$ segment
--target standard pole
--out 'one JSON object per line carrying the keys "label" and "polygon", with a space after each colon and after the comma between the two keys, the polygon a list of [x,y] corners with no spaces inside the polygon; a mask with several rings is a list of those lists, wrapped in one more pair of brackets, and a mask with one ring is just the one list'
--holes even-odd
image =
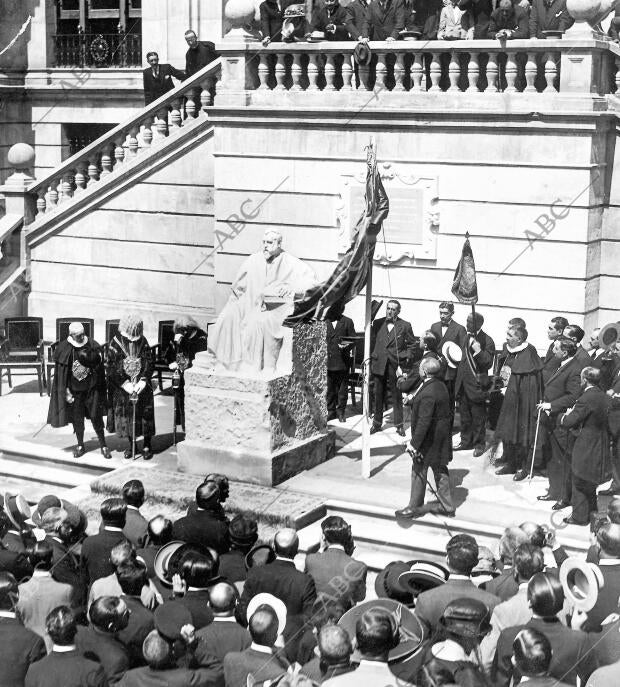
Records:
{"label": "standard pole", "polygon": [[362,447],[362,478],[370,478],[371,471],[370,452],[370,425],[371,421],[370,404],[370,354],[371,332],[372,286],[372,261],[370,262],[366,287],[365,316],[364,345],[363,368],[363,378],[364,382],[363,391]]}

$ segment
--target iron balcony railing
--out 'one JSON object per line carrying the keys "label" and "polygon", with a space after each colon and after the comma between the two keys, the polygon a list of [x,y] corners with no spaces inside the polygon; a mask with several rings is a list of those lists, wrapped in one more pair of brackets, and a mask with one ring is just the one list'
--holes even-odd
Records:
{"label": "iron balcony railing", "polygon": [[141,46],[141,34],[131,33],[95,34],[81,32],[76,34],[58,34],[54,36],[55,66],[61,68],[107,68],[140,67],[142,63]]}

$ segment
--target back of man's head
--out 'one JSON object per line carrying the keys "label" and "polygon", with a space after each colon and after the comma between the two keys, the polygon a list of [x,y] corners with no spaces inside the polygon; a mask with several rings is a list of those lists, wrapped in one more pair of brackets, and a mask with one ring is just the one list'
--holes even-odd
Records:
{"label": "back of man's head", "polygon": [[18,584],[15,578],[11,573],[4,571],[0,571],[0,611],[14,612],[19,595]]}
{"label": "back of man's head", "polygon": [[147,527],[149,540],[151,544],[158,546],[162,546],[172,541],[173,531],[173,521],[162,515],[157,515],[150,520]]}
{"label": "back of man's head", "polygon": [[348,523],[340,516],[329,516],[321,522],[321,528],[326,541],[329,544],[338,544],[345,547],[349,544],[351,537],[351,529]]}
{"label": "back of man's head", "polygon": [[546,532],[543,526],[531,521],[527,521],[518,526],[526,535],[530,544],[543,548],[546,544]]}
{"label": "back of man's head", "polygon": [[513,558],[513,570],[517,577],[519,582],[528,582],[534,574],[544,571],[544,555],[541,548],[525,542],[516,548]]}
{"label": "back of man's head", "polygon": [[208,481],[198,486],[196,490],[196,503],[197,507],[203,510],[210,510],[217,506],[219,502],[220,490],[217,484],[213,481]]}
{"label": "back of man's head", "polygon": [[60,606],[55,608],[46,616],[45,627],[48,634],[55,645],[62,646],[69,646],[73,644],[77,629],[76,621],[72,611],[68,606]]}
{"label": "back of man's head", "polygon": [[520,527],[510,527],[505,529],[503,534],[500,539],[499,546],[499,555],[501,560],[506,564],[512,563],[514,552],[518,546],[528,541],[528,536]]}
{"label": "back of man's head", "polygon": [[562,351],[566,353],[568,358],[574,357],[577,351],[577,343],[573,340],[563,335],[555,340],[555,345]]}
{"label": "back of man's head", "polygon": [[601,551],[601,558],[616,559],[620,558],[620,525],[615,523],[609,522],[611,523],[604,523],[598,530],[596,535],[597,541]]}
{"label": "back of man's head", "polygon": [[139,480],[133,479],[124,484],[122,490],[122,495],[126,504],[139,508],[142,506],[145,500],[145,491],[143,483]]}
{"label": "back of man's head", "polygon": [[610,522],[620,524],[620,497],[616,496],[609,501],[607,508],[607,516]]}
{"label": "back of man's head", "polygon": [[448,543],[446,549],[446,559],[451,572],[469,576],[478,562],[479,549],[476,540],[468,534],[458,534],[451,538]]}
{"label": "back of man's head", "polygon": [[318,634],[317,641],[318,647],[322,661],[331,666],[336,665],[348,664],[352,651],[351,641],[345,629],[337,625],[327,625],[320,630]]}
{"label": "back of man's head", "polygon": [[275,533],[274,540],[274,549],[277,556],[293,559],[298,552],[299,544],[299,540],[296,531],[290,528],[284,528]]}
{"label": "back of man's head", "polygon": [[116,568],[130,561],[135,558],[135,550],[133,544],[127,540],[123,540],[113,547],[110,552],[110,563]]}
{"label": "back of man's head", "polygon": [[34,570],[50,572],[53,564],[53,548],[51,544],[44,540],[34,544],[29,551],[28,557]]}
{"label": "back of man's head", "polygon": [[583,329],[579,325],[573,324],[569,324],[564,330],[564,336],[568,337],[574,341],[578,344],[582,341],[585,333]]}
{"label": "back of man's head", "polygon": [[278,633],[278,620],[276,614],[270,606],[264,604],[259,606],[249,620],[248,625],[248,629],[252,638],[253,642],[259,645],[272,647],[275,643]]}
{"label": "back of man's head", "polygon": [[430,358],[423,358],[419,365],[419,372],[427,377],[434,377],[438,375],[441,369],[441,365],[437,359],[428,357]]}
{"label": "back of man's head", "polygon": [[148,583],[147,569],[144,563],[139,560],[132,560],[118,567],[116,571],[116,576],[122,591],[124,595],[138,597],[141,595],[142,588]]}
{"label": "back of man's head", "polygon": [[528,600],[533,614],[540,617],[549,618],[555,617],[563,608],[565,599],[564,591],[561,583],[556,575],[540,572],[532,576],[528,583]]}
{"label": "back of man's head", "polygon": [[552,653],[550,642],[544,634],[534,629],[527,628],[520,631],[513,642],[513,654],[516,666],[521,674],[525,677],[544,676],[547,672],[551,663]]}
{"label": "back of man's head", "polygon": [[104,526],[108,526],[120,528],[122,529],[126,523],[126,517],[127,505],[121,498],[108,498],[101,503],[100,512]]}
{"label": "back of man's head", "polygon": [[329,624],[335,624],[339,622],[340,618],[344,615],[345,609],[341,603],[321,596],[313,603],[311,619],[312,624],[317,631]]}
{"label": "back of man's head", "polygon": [[380,608],[372,608],[362,614],[356,624],[356,640],[358,648],[363,657],[375,658],[381,660],[387,660],[388,653],[394,646],[396,629],[395,622],[387,610]]}
{"label": "back of man's head", "polygon": [[232,584],[228,582],[221,582],[216,584],[209,589],[209,604],[215,615],[224,616],[232,616],[238,601],[239,596],[236,587]]}
{"label": "back of man's head", "polygon": [[172,666],[172,648],[169,642],[159,634],[157,630],[152,630],[144,640],[142,648],[144,658],[149,667],[153,670],[163,670]]}
{"label": "back of man's head", "polygon": [[112,596],[103,596],[98,598],[92,603],[88,612],[89,618],[93,626],[99,630],[106,633],[113,634],[127,628],[129,617],[129,612],[126,604],[124,600],[118,597]]}
{"label": "back of man's head", "polygon": [[188,587],[199,588],[206,588],[211,580],[217,576],[219,561],[215,560],[213,556],[206,552],[203,553],[189,550],[179,563],[179,573],[181,577],[186,583]]}
{"label": "back of man's head", "polygon": [[257,521],[241,514],[236,514],[229,523],[229,533],[231,548],[247,553],[250,551],[258,539],[258,525]]}

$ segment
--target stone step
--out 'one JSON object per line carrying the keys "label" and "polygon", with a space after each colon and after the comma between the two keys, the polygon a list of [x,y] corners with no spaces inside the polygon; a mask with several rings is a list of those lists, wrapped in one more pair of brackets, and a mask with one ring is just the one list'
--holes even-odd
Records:
{"label": "stone step", "polygon": [[40,459],[34,459],[35,465],[32,459],[1,453],[0,458],[0,475],[4,478],[24,480],[32,484],[45,484],[55,487],[71,488],[84,483],[88,483],[101,472],[85,466],[70,464],[64,464],[48,463]]}

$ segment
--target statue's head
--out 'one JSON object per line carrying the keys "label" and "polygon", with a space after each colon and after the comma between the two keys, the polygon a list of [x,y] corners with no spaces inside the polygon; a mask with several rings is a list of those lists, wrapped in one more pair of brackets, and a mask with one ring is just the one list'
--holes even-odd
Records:
{"label": "statue's head", "polygon": [[273,230],[267,230],[263,236],[262,241],[262,251],[266,260],[270,260],[278,255],[282,252],[282,236],[280,232]]}

